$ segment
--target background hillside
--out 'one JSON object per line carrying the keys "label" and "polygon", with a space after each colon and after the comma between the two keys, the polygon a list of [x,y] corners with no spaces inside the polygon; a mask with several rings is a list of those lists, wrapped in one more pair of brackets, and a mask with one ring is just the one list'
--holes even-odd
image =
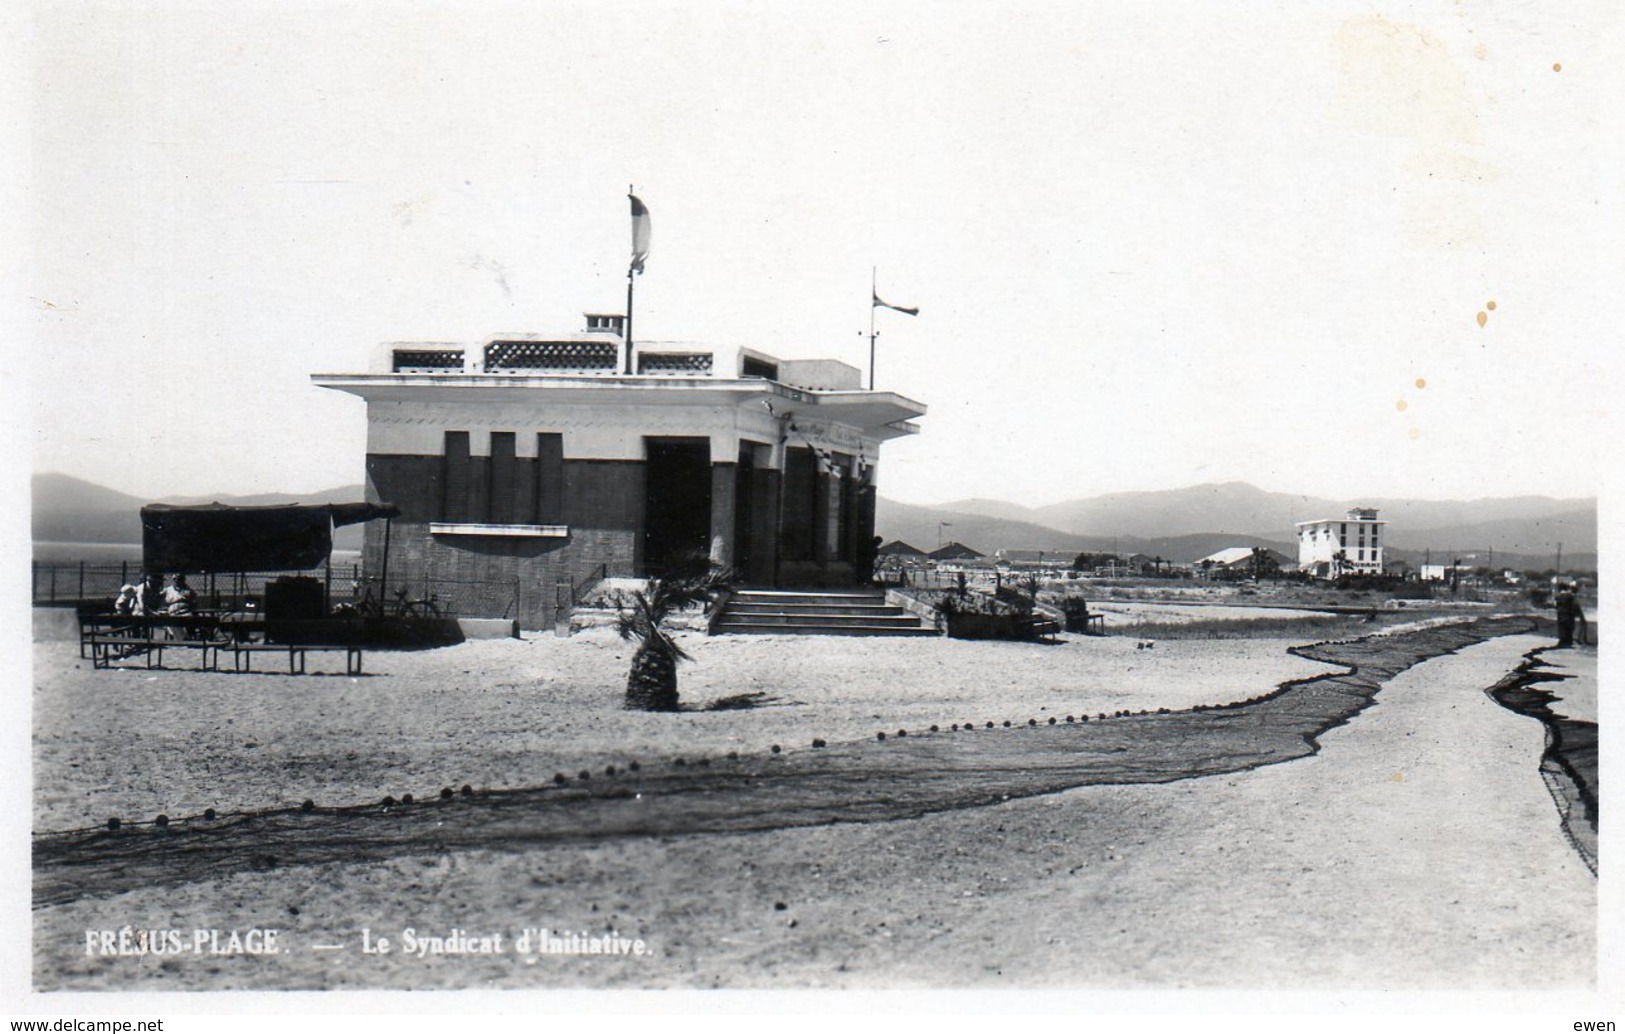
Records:
{"label": "background hillside", "polygon": [[[36,474],[32,480],[32,534],[35,542],[130,544],[140,545],[142,537],[139,509],[151,503],[194,505],[217,502],[229,505],[251,506],[359,501],[364,498],[363,485],[342,486],[328,491],[300,495],[281,493],[244,496],[197,497],[183,496],[154,499],[142,499],[59,473]],[[358,549],[361,541],[361,526],[354,525],[336,529],[335,549]]]}
{"label": "background hillside", "polygon": [[[1156,492],[1115,493],[1034,508],[996,500],[973,499],[932,506],[918,506],[881,498],[877,505],[877,534],[887,541],[900,539],[926,551],[955,540],[988,554],[1007,547],[1063,552],[1101,551],[1138,552],[1186,563],[1231,546],[1265,546],[1295,557],[1294,521],[1338,516],[1354,505],[1374,506],[1389,523],[1390,555],[1396,559],[1445,561],[1456,557],[1487,564],[1492,550],[1497,565],[1539,569],[1551,567],[1560,542],[1566,567],[1595,568],[1598,536],[1596,500],[1529,496],[1461,501],[1390,499],[1334,500],[1262,491],[1248,484],[1232,482]],[[362,485],[342,486],[319,493],[141,499],[61,474],[37,474],[33,479],[33,535],[35,542],[140,543],[139,508],[146,503],[264,505],[353,501],[365,498]],[[337,548],[360,548],[359,525],[338,530]]]}
{"label": "background hillside", "polygon": [[985,552],[1000,548],[1070,548],[1148,553],[1181,562],[1197,559],[1226,546],[1265,545],[1296,556],[1294,522],[1340,515],[1353,506],[1375,507],[1389,524],[1390,553],[1396,559],[1440,561],[1458,556],[1486,564],[1492,550],[1499,565],[1548,568],[1561,542],[1565,567],[1595,567],[1598,544],[1596,500],[1528,496],[1450,501],[1383,498],[1340,500],[1263,491],[1247,483],[1231,482],[1152,492],[1113,493],[1034,508],[998,501],[971,499],[930,506],[913,506],[881,500],[876,529],[885,539],[902,538],[925,550],[935,548],[940,520],[952,523],[942,530],[943,541],[959,541]]}

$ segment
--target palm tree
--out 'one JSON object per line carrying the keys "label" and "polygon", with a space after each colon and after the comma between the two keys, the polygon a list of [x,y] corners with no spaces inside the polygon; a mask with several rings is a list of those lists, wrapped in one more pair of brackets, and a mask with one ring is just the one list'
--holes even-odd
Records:
{"label": "palm tree", "polygon": [[704,601],[733,580],[731,572],[702,563],[684,565],[665,576],[648,581],[642,590],[633,591],[619,609],[616,628],[622,639],[639,643],[628,676],[625,703],[627,709],[654,711],[678,711],[677,661],[691,659],[661,626],[675,612]]}
{"label": "palm tree", "polygon": [[1279,566],[1266,548],[1255,546],[1250,557],[1251,576],[1255,579],[1260,579],[1278,573]]}

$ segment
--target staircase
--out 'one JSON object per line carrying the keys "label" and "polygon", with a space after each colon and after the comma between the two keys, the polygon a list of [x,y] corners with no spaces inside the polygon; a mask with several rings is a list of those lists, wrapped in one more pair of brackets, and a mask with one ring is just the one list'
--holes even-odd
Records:
{"label": "staircase", "polygon": [[797,592],[777,590],[739,590],[732,595],[712,630],[713,634],[871,635],[939,635],[935,628],[923,624],[919,617],[886,602],[884,591],[862,590]]}

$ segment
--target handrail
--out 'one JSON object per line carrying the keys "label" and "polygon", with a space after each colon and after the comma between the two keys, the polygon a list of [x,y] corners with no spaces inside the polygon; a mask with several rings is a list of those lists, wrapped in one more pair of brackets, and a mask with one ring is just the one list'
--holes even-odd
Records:
{"label": "handrail", "polygon": [[588,589],[607,578],[607,563],[598,563],[584,579],[572,584],[571,601],[572,606],[581,603],[585,599]]}

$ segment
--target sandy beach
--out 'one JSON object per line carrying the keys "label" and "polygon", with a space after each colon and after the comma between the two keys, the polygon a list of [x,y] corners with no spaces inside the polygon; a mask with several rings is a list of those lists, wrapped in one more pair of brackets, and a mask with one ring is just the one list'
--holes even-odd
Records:
{"label": "sandy beach", "polygon": [[681,699],[695,709],[727,696],[764,692],[768,705],[744,711],[696,711],[673,715],[626,712],[621,707],[631,647],[605,628],[561,639],[543,633],[413,653],[369,652],[365,677],[149,671],[137,665],[114,671],[93,671],[71,643],[36,643],[35,750],[39,770],[34,829],[52,831],[99,825],[115,815],[126,821],[299,804],[351,804],[411,793],[422,798],[446,786],[521,787],[629,761],[808,749],[814,737],[833,742],[870,739],[879,731],[1134,709],[1182,709],[1251,697],[1289,679],[1318,674],[1325,667],[1287,654],[1288,640],[1164,641],[1145,651],[1131,638],[1067,637],[1053,645],[926,639],[839,640],[814,637],[681,637],[696,662],[681,666]]}
{"label": "sandy beach", "polygon": [[[1538,766],[1546,737],[1540,723],[1499,706],[1484,692],[1547,640],[1506,635],[1409,667],[1382,687],[1373,706],[1323,735],[1316,755],[1228,774],[1152,784],[1091,786],[913,818],[763,831],[621,838],[514,850],[422,849],[368,861],[338,859],[138,889],[35,908],[35,984],[47,988],[871,987],[992,986],[1331,988],[1590,987],[1594,981],[1596,882],[1564,837]],[[602,631],[568,638],[478,642],[426,653],[370,655],[367,678],[90,670],[66,643],[36,645],[36,831],[77,828],[109,815],[278,806],[317,796],[325,806],[464,784],[520,788],[609,758],[802,749],[814,734],[855,746],[881,728],[920,728],[953,715],[976,721],[1221,704],[1329,670],[1275,640],[1166,641],[1144,651],[1131,639],[1070,639],[1055,647],[935,640],[695,639],[684,695],[694,704],[743,691],[769,691],[779,703],[754,710],[632,716],[618,709],[626,646]],[[85,930],[278,929],[279,955],[86,956]],[[648,955],[610,957],[514,951],[517,936],[542,929],[643,941]],[[410,936],[503,935],[507,951],[488,954],[403,953]],[[390,954],[361,954],[362,930],[395,943]],[[1507,957],[1540,959],[1540,966],[1505,967]]]}

